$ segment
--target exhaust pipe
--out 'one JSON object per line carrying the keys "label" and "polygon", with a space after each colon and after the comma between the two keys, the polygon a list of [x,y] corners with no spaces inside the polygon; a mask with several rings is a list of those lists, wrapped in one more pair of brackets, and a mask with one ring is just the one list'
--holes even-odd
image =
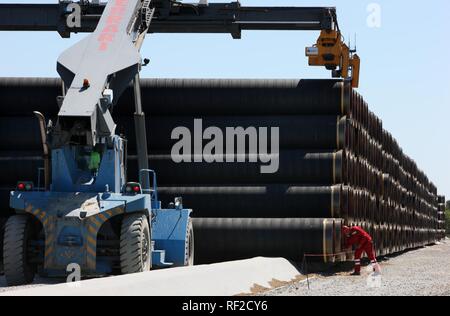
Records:
{"label": "exhaust pipe", "polygon": [[35,111],[33,112],[37,118],[39,122],[40,131],[43,148],[44,170],[44,186],[45,190],[49,190],[50,186],[50,153],[49,146],[47,141],[46,122],[44,115],[39,112]]}

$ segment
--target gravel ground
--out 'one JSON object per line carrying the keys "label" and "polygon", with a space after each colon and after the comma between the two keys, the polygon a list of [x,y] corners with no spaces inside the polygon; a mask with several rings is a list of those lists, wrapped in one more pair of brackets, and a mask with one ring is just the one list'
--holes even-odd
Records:
{"label": "gravel ground", "polygon": [[383,273],[380,279],[371,280],[369,270],[363,267],[363,275],[360,277],[349,276],[349,272],[328,276],[315,275],[314,279],[310,281],[310,291],[306,282],[294,284],[267,292],[266,295],[277,296],[450,296],[450,240],[447,240],[437,245],[415,250],[389,259],[381,263]]}
{"label": "gravel ground", "polygon": [[18,289],[22,289],[36,287],[42,286],[45,285],[56,284],[59,282],[54,280],[37,277],[33,283],[33,284],[25,286],[13,287],[8,287],[6,286],[6,282],[4,276],[0,276],[0,293],[9,291],[13,291]]}
{"label": "gravel ground", "polygon": [[[450,239],[440,244],[409,252],[389,259],[381,263],[383,271],[382,278],[368,283],[370,272],[363,267],[363,276],[359,277],[349,276],[349,272],[334,274],[330,276],[318,275],[312,275],[309,291],[306,282],[296,283],[267,292],[263,295],[276,296],[390,296],[450,296],[450,251]],[[40,286],[58,283],[56,280],[37,278],[32,285],[17,287],[6,287],[4,276],[0,276],[0,293],[13,290]]]}

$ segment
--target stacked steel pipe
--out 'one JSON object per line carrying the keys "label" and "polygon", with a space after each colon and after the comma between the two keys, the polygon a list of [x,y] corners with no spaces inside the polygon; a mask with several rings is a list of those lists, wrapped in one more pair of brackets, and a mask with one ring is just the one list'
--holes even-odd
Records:
{"label": "stacked steel pipe", "polygon": [[[344,80],[187,80],[154,79],[142,81],[143,99],[147,120],[150,165],[158,174],[161,199],[166,202],[182,195],[186,207],[194,208],[197,259],[200,263],[260,256],[280,256],[299,261],[305,253],[315,255],[326,261],[342,251],[341,240],[341,225],[360,225],[372,234],[379,254],[387,254],[432,243],[442,238],[445,234],[443,204],[446,198],[437,196],[437,189],[419,169],[413,160],[406,156],[391,134],[384,130],[380,119],[371,112],[361,96]],[[31,114],[36,109],[51,118],[55,118],[58,110],[55,98],[61,94],[61,82],[55,79],[16,79],[6,78],[0,80],[0,168],[4,176],[0,180],[0,185],[4,189],[0,199],[3,207],[7,207],[7,192],[18,180],[37,179],[37,171],[42,164],[38,126]],[[171,154],[172,147],[177,141],[170,136],[176,127],[186,127],[193,133],[194,119],[202,119],[204,128],[213,126],[225,131],[227,127],[279,127],[280,138],[279,171],[272,174],[261,174],[260,163],[248,162],[251,146],[246,146],[246,163],[209,163],[205,162],[175,163]],[[113,111],[120,132],[128,136],[130,157],[128,164],[129,178],[136,178],[137,168],[133,121],[133,92],[129,88]],[[225,155],[215,157],[226,161]]]}
{"label": "stacked steel pipe", "polygon": [[438,196],[438,229],[440,233],[439,237],[443,240],[446,236],[447,231],[445,230],[447,229],[446,224],[446,201],[445,196]]}

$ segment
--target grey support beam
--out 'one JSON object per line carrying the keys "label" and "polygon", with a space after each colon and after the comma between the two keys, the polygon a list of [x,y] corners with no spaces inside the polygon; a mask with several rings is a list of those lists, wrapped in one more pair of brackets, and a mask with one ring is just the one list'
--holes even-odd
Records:
{"label": "grey support beam", "polygon": [[35,30],[42,31],[56,31],[59,23],[61,15],[59,11],[60,9],[59,5],[51,4],[0,4],[0,27],[2,31],[31,31]]}
{"label": "grey support beam", "polygon": [[[169,8],[157,5],[156,13],[149,31],[151,33],[230,33],[235,38],[240,38],[242,30],[313,30],[332,29],[336,20],[336,9],[331,7],[243,7],[237,2],[230,3],[217,3],[206,5],[172,4]],[[70,33],[87,32],[94,31],[104,9],[104,4],[97,5],[93,4],[82,5],[81,28],[69,28],[66,23],[67,11],[67,5],[71,2],[63,2],[59,4],[0,4],[0,31],[57,31],[64,37],[69,37]]]}
{"label": "grey support beam", "polygon": [[104,5],[94,5],[82,6],[83,10],[81,24],[81,28],[77,29],[71,29],[67,27],[67,5],[71,2],[56,4],[0,4],[0,31],[58,31],[62,37],[70,37],[70,33],[85,32],[93,32],[97,25],[104,9]]}

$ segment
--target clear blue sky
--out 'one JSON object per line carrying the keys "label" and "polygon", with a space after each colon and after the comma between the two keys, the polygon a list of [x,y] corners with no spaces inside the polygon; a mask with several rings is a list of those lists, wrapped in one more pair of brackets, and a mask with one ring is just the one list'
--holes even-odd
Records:
{"label": "clear blue sky", "polygon": [[[345,35],[352,38],[357,34],[357,43],[362,62],[361,85],[359,89],[375,113],[383,119],[385,128],[393,133],[407,154],[412,157],[438,187],[440,192],[450,198],[450,149],[448,136],[450,136],[450,44],[447,31],[450,27],[450,0],[434,0],[429,3],[403,0],[356,1],[342,0],[337,1],[249,0],[241,0],[242,5],[254,5],[337,6],[341,29]],[[303,48],[313,44],[318,36],[318,32],[246,32],[240,41],[234,40],[228,35],[155,35],[149,36],[142,50],[143,56],[152,59],[152,65],[143,71],[143,77],[212,78],[326,78],[330,75],[325,69],[308,67]],[[74,36],[69,40],[62,39],[55,33],[22,33],[0,32],[1,51],[0,56],[0,76],[57,76],[55,69],[57,56],[66,48],[85,35]],[[367,6],[374,1],[381,6],[381,28],[369,28],[367,22]],[[57,2],[51,0],[0,0],[2,2],[30,3]]]}

